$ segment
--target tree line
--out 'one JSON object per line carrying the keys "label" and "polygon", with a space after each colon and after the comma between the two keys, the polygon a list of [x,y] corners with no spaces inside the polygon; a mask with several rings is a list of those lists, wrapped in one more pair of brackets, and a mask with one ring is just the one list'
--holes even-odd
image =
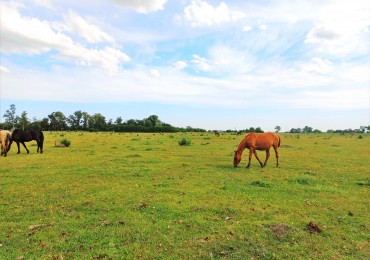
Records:
{"label": "tree line", "polygon": [[[196,128],[189,126],[185,128],[175,127],[167,123],[162,122],[157,115],[151,115],[148,117],[141,120],[131,119],[124,121],[121,116],[117,117],[116,120],[108,119],[100,113],[96,113],[91,115],[86,112],[79,110],[68,116],[59,111],[52,113],[40,120],[34,118],[30,120],[27,112],[23,111],[20,116],[16,114],[16,108],[13,103],[3,116],[5,120],[4,124],[0,124],[0,128],[5,129],[17,128],[22,129],[41,129],[45,131],[64,131],[68,130],[75,131],[89,131],[93,132],[100,131],[129,132],[206,132],[206,129]],[[361,126],[357,129],[349,129],[327,130],[328,133],[361,133],[370,132],[370,126]],[[321,131],[308,126],[301,128],[293,128],[286,133],[321,133]],[[226,132],[239,134],[252,132],[261,133],[265,132],[259,127],[250,127],[243,130],[226,130]],[[279,133],[281,129],[280,125],[275,127],[275,132]]]}
{"label": "tree line", "polygon": [[23,111],[20,116],[16,114],[16,108],[13,103],[3,116],[5,120],[1,128],[6,129],[16,128],[25,129],[41,129],[45,131],[65,131],[69,130],[74,131],[88,131],[92,132],[101,131],[130,132],[205,132],[206,130],[198,128],[193,128],[189,126],[185,128],[175,127],[160,120],[157,115],[151,115],[148,117],[141,120],[131,119],[124,121],[121,116],[117,117],[115,121],[108,119],[100,113],[96,113],[92,115],[86,112],[79,110],[68,116],[59,111],[52,113],[40,120],[35,118],[31,121],[28,116],[27,112]]}

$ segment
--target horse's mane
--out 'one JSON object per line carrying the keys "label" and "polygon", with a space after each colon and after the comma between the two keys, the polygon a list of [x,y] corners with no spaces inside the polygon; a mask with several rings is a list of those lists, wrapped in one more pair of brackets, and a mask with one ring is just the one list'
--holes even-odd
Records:
{"label": "horse's mane", "polygon": [[14,128],[10,129],[10,131],[13,135],[14,132],[18,132],[20,129],[12,127]]}

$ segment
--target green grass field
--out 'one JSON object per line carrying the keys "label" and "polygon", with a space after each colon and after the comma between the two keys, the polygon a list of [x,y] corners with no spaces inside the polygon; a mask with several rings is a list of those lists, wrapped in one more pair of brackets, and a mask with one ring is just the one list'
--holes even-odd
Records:
{"label": "green grass field", "polygon": [[[369,184],[370,135],[363,134],[361,139],[356,135],[313,134],[307,135],[281,134],[282,142],[280,149],[280,168],[275,168],[275,156],[273,150],[267,167],[262,172],[257,160],[253,157],[251,168],[247,170],[247,151],[238,169],[233,167],[233,153],[244,136],[225,134],[217,137],[210,133],[140,134],[119,133],[45,132],[44,154],[37,154],[35,142],[27,143],[30,155],[21,146],[21,154],[17,155],[15,143],[6,158],[0,158],[0,259],[219,259],[369,259]],[[68,148],[54,147],[55,142],[64,138],[70,139],[72,145]],[[191,140],[191,146],[179,146],[178,142],[183,137]],[[259,152],[260,158],[264,160],[265,152]],[[315,225],[307,227],[311,220]]]}

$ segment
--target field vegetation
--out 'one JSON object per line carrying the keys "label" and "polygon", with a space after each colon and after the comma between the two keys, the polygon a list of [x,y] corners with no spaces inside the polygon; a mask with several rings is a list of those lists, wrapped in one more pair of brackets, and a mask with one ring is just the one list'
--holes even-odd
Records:
{"label": "field vegetation", "polygon": [[[21,154],[17,155],[15,143],[6,158],[0,158],[0,259],[161,259],[165,258],[198,259],[369,259],[369,179],[370,138],[369,134],[355,135],[317,134],[281,134],[282,142],[280,149],[280,168],[275,168],[275,158],[273,150],[267,167],[262,170],[254,157],[251,168],[247,170],[247,151],[243,155],[243,160],[238,168],[233,167],[233,153],[244,136],[222,133],[218,138],[212,133],[171,133],[167,134],[131,133],[45,132],[44,154],[37,154],[35,142],[27,143],[30,155],[21,146]],[[60,146],[61,140],[69,140],[69,147]],[[188,140],[189,145],[179,145],[182,139]],[[259,152],[260,158],[264,158],[264,152]]]}

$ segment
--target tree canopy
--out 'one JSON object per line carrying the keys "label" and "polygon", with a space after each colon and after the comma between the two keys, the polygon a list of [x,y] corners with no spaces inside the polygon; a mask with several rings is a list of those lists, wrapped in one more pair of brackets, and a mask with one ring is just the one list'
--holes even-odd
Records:
{"label": "tree canopy", "polygon": [[187,131],[196,132],[205,132],[206,130],[198,128],[186,127],[187,128],[176,127],[161,121],[157,115],[151,115],[148,117],[141,120],[133,119],[129,119],[124,121],[120,115],[116,120],[110,119],[107,120],[105,116],[100,113],[96,113],[92,115],[86,112],[79,110],[68,116],[66,116],[63,112],[59,111],[53,112],[40,120],[34,118],[31,122],[26,111],[23,111],[20,117],[16,115],[16,107],[12,104],[9,110],[7,110],[3,116],[5,119],[2,128],[7,129],[15,128],[28,129],[42,129],[46,131],[63,131],[67,130],[78,131],[89,131],[93,132],[98,131],[133,132],[189,132]]}

